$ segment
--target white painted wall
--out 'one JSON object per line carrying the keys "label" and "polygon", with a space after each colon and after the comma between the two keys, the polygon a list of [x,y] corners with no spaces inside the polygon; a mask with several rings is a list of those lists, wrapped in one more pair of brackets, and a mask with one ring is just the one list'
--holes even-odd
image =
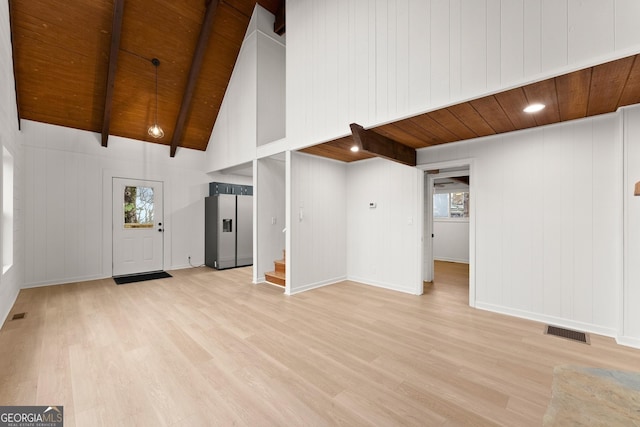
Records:
{"label": "white painted wall", "polygon": [[25,247],[25,287],[71,282],[112,276],[111,197],[111,181],[114,176],[164,181],[164,269],[187,268],[189,255],[194,265],[204,263],[204,198],[208,193],[208,183],[216,178],[204,173],[204,156],[202,152],[186,149],[179,150],[175,158],[169,158],[168,147],[111,136],[107,149],[100,146],[99,134],[23,120],[25,170],[24,231]]}
{"label": "white painted wall", "polygon": [[621,297],[622,310],[619,342],[640,348],[640,299],[640,240],[640,197],[634,195],[634,187],[636,182],[640,181],[640,106],[636,106],[624,108],[622,112],[624,126],[623,130],[624,148],[624,191],[623,195],[624,201],[624,246],[625,250],[624,267],[624,285]]}
{"label": "white painted wall", "polygon": [[251,161],[256,158],[256,147],[263,144],[283,138],[285,133],[285,38],[273,33],[274,16],[257,4],[250,22],[222,104],[207,147],[207,171],[217,171]]}
{"label": "white painted wall", "polygon": [[216,171],[251,161],[255,158],[257,123],[257,101],[256,97],[257,79],[257,58],[256,53],[257,39],[254,22],[255,15],[249,26],[239,54],[220,109],[209,140],[206,152],[207,171]]}
{"label": "white painted wall", "polygon": [[619,296],[622,280],[622,238],[623,234],[622,209],[622,142],[617,114],[612,114],[476,140],[418,150],[418,163],[423,164],[470,158],[474,158],[473,183],[473,201],[476,213],[475,262],[476,307],[613,336],[617,334],[619,319]]}
{"label": "white painted wall", "polygon": [[[23,210],[24,184],[23,153],[21,142],[22,138],[18,130],[11,41],[8,2],[1,2],[0,7],[0,146],[6,148],[13,158],[14,172],[13,199],[13,266],[4,272],[0,269],[0,325],[3,323],[16,299],[23,280],[24,262],[24,252],[23,239],[24,233]],[[0,209],[2,202],[2,188],[0,184]],[[2,258],[2,250],[4,245],[0,245],[0,261]],[[0,176],[1,178],[2,166],[0,162]],[[3,242],[6,237],[2,235]]]}
{"label": "white painted wall", "polygon": [[290,191],[290,221],[287,228],[290,233],[290,245],[287,249],[288,275],[286,293],[291,294],[347,279],[347,167],[344,163],[295,152],[291,153]]}
{"label": "white painted wall", "polygon": [[[397,163],[381,159],[372,159],[349,164],[347,170],[347,241],[348,279],[363,283],[409,293],[421,293],[421,262],[420,258],[421,230],[418,213],[422,206],[420,202],[418,180],[422,178],[423,172]],[[371,202],[376,204],[375,208],[368,207]]]}
{"label": "white painted wall", "polygon": [[285,113],[286,71],[285,67],[286,61],[286,48],[284,44],[284,36],[280,37],[273,32],[274,16],[257,5],[256,12],[258,12],[259,22],[257,37],[257,131],[256,142],[258,146],[285,138]]}
{"label": "white painted wall", "polygon": [[292,150],[349,134],[349,123],[356,122],[367,127],[426,111],[509,87],[556,75],[640,51],[640,32],[636,29],[640,16],[640,2],[632,0],[509,0],[380,0],[376,1],[299,0],[287,2],[287,140]]}
{"label": "white painted wall", "polygon": [[254,281],[258,283],[264,281],[265,272],[274,271],[273,261],[281,259],[286,245],[284,229],[286,225],[286,179],[285,160],[270,158],[257,160],[257,182],[255,194],[257,205],[256,213],[257,255],[254,261]]}
{"label": "white painted wall", "polygon": [[434,220],[433,228],[434,234],[433,244],[434,258],[436,260],[463,263],[469,263],[469,222],[462,220]]}

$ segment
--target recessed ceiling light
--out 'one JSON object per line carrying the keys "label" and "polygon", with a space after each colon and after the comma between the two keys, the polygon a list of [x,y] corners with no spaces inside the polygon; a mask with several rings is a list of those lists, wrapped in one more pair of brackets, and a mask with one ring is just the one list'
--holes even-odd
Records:
{"label": "recessed ceiling light", "polygon": [[353,146],[349,149],[353,152],[357,152],[359,151],[359,147],[355,145]]}
{"label": "recessed ceiling light", "polygon": [[545,108],[545,104],[535,103],[526,107],[523,111],[527,113],[534,113],[540,111]]}

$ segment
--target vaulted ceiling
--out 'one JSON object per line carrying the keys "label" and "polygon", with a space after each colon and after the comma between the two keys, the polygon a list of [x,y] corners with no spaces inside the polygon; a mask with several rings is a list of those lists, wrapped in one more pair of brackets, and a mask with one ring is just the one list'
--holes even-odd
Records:
{"label": "vaulted ceiling", "polygon": [[[171,146],[171,156],[179,146],[205,151],[252,13],[256,2],[282,19],[284,0],[72,0],[10,0],[10,7],[18,108],[20,118],[101,133],[103,146],[108,143],[108,134]],[[640,103],[640,59],[635,55],[520,87],[443,108],[373,128],[374,132],[415,149],[612,112],[621,106]],[[350,151],[355,142],[350,135],[302,151],[347,162],[374,157],[372,153]],[[158,58],[158,122],[166,132],[162,139],[154,139],[146,132],[155,119],[155,71],[152,58]],[[521,109],[535,101],[546,105],[545,109],[533,115],[523,113]]]}
{"label": "vaulted ceiling", "polygon": [[[104,146],[108,134],[168,145],[183,147],[205,150],[246,31],[256,0],[73,0],[10,0],[10,9],[19,118],[102,133]],[[165,132],[163,139],[153,139],[146,132],[155,119],[155,68],[151,61],[154,57],[158,59],[158,122]],[[257,0],[260,5],[276,15],[283,0]]]}

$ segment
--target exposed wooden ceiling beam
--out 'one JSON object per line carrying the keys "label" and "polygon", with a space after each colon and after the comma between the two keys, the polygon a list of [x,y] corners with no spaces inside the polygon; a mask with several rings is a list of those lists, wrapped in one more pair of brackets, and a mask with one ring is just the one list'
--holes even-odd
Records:
{"label": "exposed wooden ceiling beam", "polygon": [[355,142],[361,150],[368,152],[377,156],[381,157],[407,165],[412,166],[416,166],[417,160],[417,155],[415,149],[402,144],[394,140],[370,130],[366,130],[358,124],[353,123],[350,125],[353,136]]}
{"label": "exposed wooden ceiling beam", "polygon": [[174,129],[173,137],[171,143],[170,156],[174,158],[178,146],[182,137],[187,117],[191,106],[191,102],[204,57],[207,49],[209,37],[213,26],[214,19],[218,4],[218,0],[211,0],[207,3],[205,15],[201,28],[197,44],[194,53],[186,87]]}
{"label": "exposed wooden ceiling beam", "polygon": [[118,57],[122,28],[124,0],[114,0],[114,5],[111,40],[109,59],[109,63],[105,101],[102,128],[102,140],[101,145],[107,148],[110,126],[112,105]]}
{"label": "exposed wooden ceiling beam", "polygon": [[[14,19],[13,4],[12,0],[9,0],[9,21],[11,36],[10,35],[11,47],[11,52],[15,52],[14,41],[14,33],[13,29],[14,25]],[[21,120],[20,103],[18,85],[18,79],[14,77],[14,87],[16,104],[17,122],[18,126],[18,130],[21,130]],[[12,55],[13,61],[12,67],[14,76],[17,76],[16,63],[15,57],[16,56]]]}
{"label": "exposed wooden ceiling beam", "polygon": [[275,15],[274,28],[275,33],[281,36],[286,33],[286,17],[285,6],[286,0],[280,0],[277,11]]}

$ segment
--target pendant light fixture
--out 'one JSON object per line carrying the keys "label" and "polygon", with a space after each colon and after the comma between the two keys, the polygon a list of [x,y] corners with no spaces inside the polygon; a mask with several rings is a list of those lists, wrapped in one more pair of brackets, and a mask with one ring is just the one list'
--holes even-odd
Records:
{"label": "pendant light fixture", "polygon": [[153,58],[151,61],[155,68],[155,119],[154,123],[148,130],[148,134],[152,137],[158,139],[164,137],[164,132],[158,124],[158,66],[160,65],[160,61],[157,58]]}

